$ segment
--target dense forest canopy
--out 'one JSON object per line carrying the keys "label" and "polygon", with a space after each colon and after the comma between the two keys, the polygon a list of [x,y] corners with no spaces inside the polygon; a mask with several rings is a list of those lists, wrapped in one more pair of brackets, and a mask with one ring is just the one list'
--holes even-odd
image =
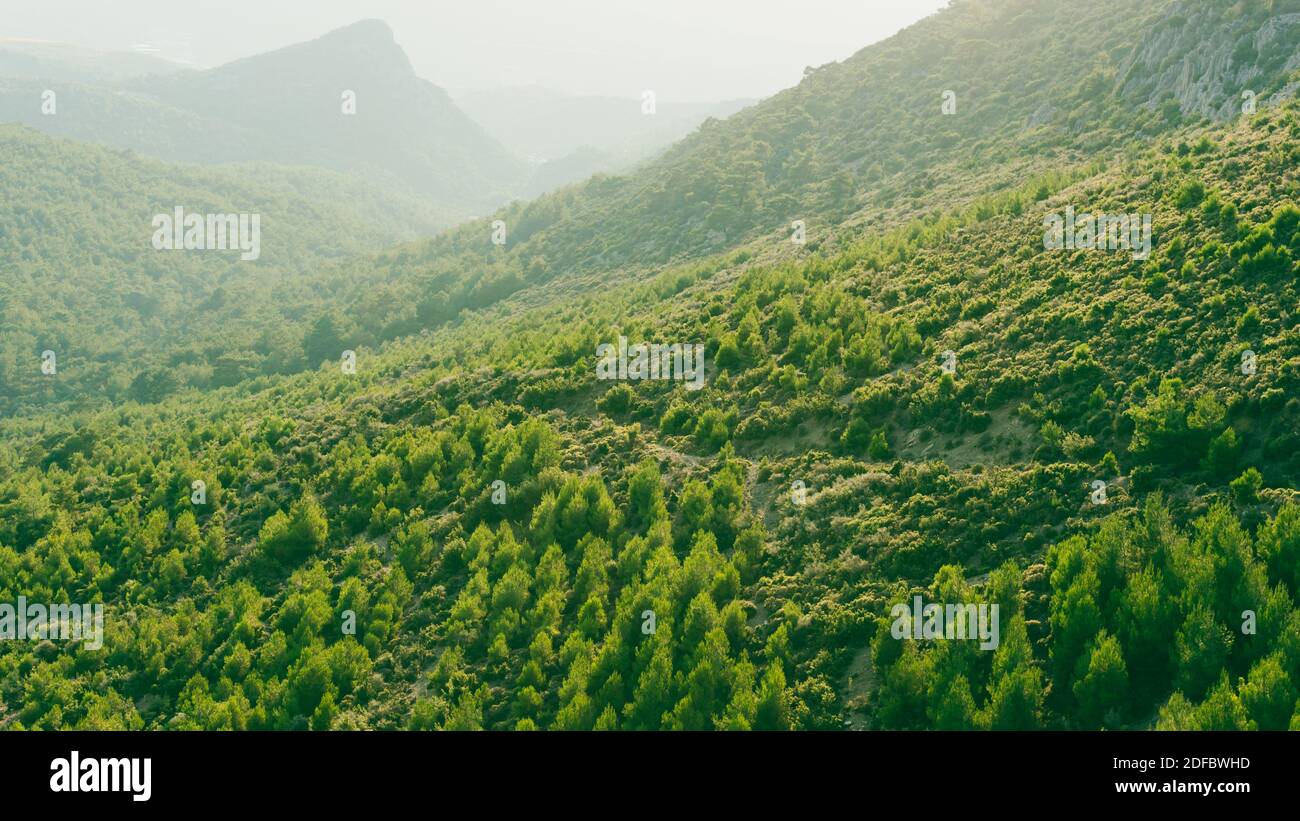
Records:
{"label": "dense forest canopy", "polygon": [[[104,643],[0,642],[0,725],[10,728],[409,729],[1300,729],[1300,118],[1296,2],[1092,3],[1089,14],[1123,16],[1131,26],[1081,26],[1062,0],[968,0],[842,62],[811,70],[799,86],[695,133],[635,175],[597,178],[425,240],[390,246],[421,231],[425,215],[393,194],[326,172],[266,167],[196,170],[1,126],[0,207],[0,413],[0,601],[103,602]],[[194,208],[262,212],[262,259],[151,252],[147,220],[180,201]],[[597,350],[619,342],[703,344],[705,382],[600,379]],[[1152,253],[1045,247],[1044,225],[1064,212],[1150,215]],[[890,614],[914,600],[999,607],[998,644],[922,640]],[[41,372],[42,350],[59,353],[57,373]]]}

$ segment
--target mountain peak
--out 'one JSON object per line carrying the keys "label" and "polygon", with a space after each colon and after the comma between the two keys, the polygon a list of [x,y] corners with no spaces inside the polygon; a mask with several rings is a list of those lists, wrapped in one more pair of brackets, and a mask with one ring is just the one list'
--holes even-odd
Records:
{"label": "mountain peak", "polygon": [[345,40],[351,42],[361,42],[369,44],[386,45],[395,45],[395,38],[391,26],[385,21],[375,18],[370,18],[358,21],[331,31],[319,38],[318,41],[330,41]]}

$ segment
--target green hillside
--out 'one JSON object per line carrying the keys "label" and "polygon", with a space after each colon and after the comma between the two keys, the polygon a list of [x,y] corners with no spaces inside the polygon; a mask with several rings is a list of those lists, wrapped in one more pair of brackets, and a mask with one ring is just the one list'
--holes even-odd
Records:
{"label": "green hillside", "polygon": [[[1144,146],[1154,136],[1200,123],[1203,108],[1241,107],[1240,89],[1249,88],[1264,107],[1293,93],[1294,60],[1278,59],[1297,32],[1286,2],[1260,6],[1221,2],[1191,6],[1177,2],[1150,4],[1132,26],[1077,28],[1056,0],[1024,0],[1016,3],[964,2],[846,60],[812,71],[801,84],[721,122],[711,121],[639,173],[622,177],[601,176],[529,203],[518,203],[430,240],[349,262],[348,275],[326,305],[293,306],[304,319],[294,336],[313,331],[349,346],[376,345],[458,320],[462,311],[482,309],[529,288],[588,277],[651,276],[660,266],[734,249],[756,238],[788,237],[793,220],[803,220],[814,242],[895,228],[1034,181],[1051,187]],[[314,59],[341,52],[357,62],[363,46],[378,50],[392,73],[407,63],[383,24],[369,20],[312,42],[194,76],[186,73],[148,81],[176,85],[149,98],[116,95],[117,105],[159,105],[158,98],[214,100],[215,109],[193,119],[189,128],[265,129],[278,105],[248,105],[249,113],[220,117],[221,94],[189,94],[184,85],[257,75],[258,67],[311,65]],[[149,133],[172,133],[139,111],[126,119]],[[1132,15],[1130,4],[1107,0],[1095,12]],[[507,226],[504,247],[489,241],[497,218]],[[944,91],[955,93],[956,114],[941,116]],[[216,130],[213,145],[239,145],[239,137]],[[325,345],[299,362],[314,367],[332,345]],[[310,152],[293,142],[296,157]],[[1184,73],[1201,81],[1182,84]]]}
{"label": "green hillside", "polygon": [[[810,73],[801,84],[720,122],[710,121],[635,176],[598,178],[528,203],[518,203],[425,244],[382,256],[375,263],[388,282],[358,299],[348,312],[380,342],[454,319],[463,308],[480,308],[529,286],[581,272],[646,271],[667,263],[726,251],[754,238],[788,236],[792,220],[804,220],[813,238],[837,230],[880,231],[966,204],[1034,178],[1054,179],[1080,165],[1113,161],[1158,135],[1193,123],[1207,101],[1240,107],[1241,88],[1251,89],[1262,106],[1293,93],[1294,62],[1276,58],[1296,41],[1295,25],[1278,23],[1291,6],[1226,3],[1197,4],[1193,15],[1183,3],[1154,3],[1136,11],[1122,0],[1093,4],[1090,14],[1125,18],[1125,26],[1078,27],[1057,0],[1008,3],[962,2],[873,47]],[[1187,42],[1253,43],[1260,30],[1273,33],[1259,64],[1244,65],[1212,91],[1178,85],[1184,59],[1195,72],[1206,46],[1182,51]],[[509,241],[504,249],[489,243],[491,218],[507,223]],[[940,116],[945,90],[956,94],[956,115]],[[1133,66],[1160,58],[1157,70],[1139,73]],[[1179,36],[1179,50],[1169,46],[1171,34]]]}
{"label": "green hillside", "polygon": [[[282,286],[250,296],[299,334],[299,364],[76,410],[98,387],[45,377],[68,400],[57,413],[31,406],[0,422],[0,600],[105,602],[104,645],[0,642],[0,725],[10,728],[441,729],[1300,729],[1300,329],[1300,129],[1292,3],[1210,3],[1092,4],[1089,14],[1124,16],[1127,26],[1083,26],[1062,0],[961,3],[725,122],[709,124],[634,177],[600,179],[500,212],[509,240],[494,247],[487,219],[427,241],[284,273]],[[914,599],[999,606],[999,646],[898,638],[893,608]],[[599,349],[620,340],[704,345],[705,382],[598,379]],[[1048,248],[1044,229],[1065,213],[1151,216],[1151,251]],[[249,315],[249,325],[211,342],[243,350],[270,319]],[[1242,82],[1259,98],[1257,113],[1240,113]],[[808,243],[790,241],[794,219],[807,221]],[[17,131],[35,150],[67,148]],[[339,366],[343,349],[357,351],[355,374]],[[957,92],[956,114],[940,113],[947,89]],[[3,326],[38,327],[41,312]]]}
{"label": "green hillside", "polygon": [[[349,274],[331,269],[335,261],[436,231],[447,216],[416,198],[389,193],[352,178],[322,170],[271,166],[229,166],[218,169],[170,165],[131,154],[50,137],[13,125],[0,127],[0,191],[0,375],[0,413],[69,403],[99,405],[131,399],[151,401],[181,388],[229,384],[255,375],[290,372],[303,367],[306,314],[315,306],[325,306]],[[152,247],[154,215],[172,214],[177,206],[194,213],[258,213],[261,227],[259,258],[245,261],[238,251],[172,253]],[[46,379],[39,366],[45,349],[57,354],[58,380]]]}

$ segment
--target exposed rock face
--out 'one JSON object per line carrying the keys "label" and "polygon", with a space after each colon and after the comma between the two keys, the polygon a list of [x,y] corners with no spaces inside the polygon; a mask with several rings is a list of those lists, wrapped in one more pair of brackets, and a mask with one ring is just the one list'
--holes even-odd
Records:
{"label": "exposed rock face", "polygon": [[1275,102],[1296,92],[1285,80],[1300,64],[1300,13],[1272,14],[1261,5],[1248,4],[1244,11],[1206,0],[1182,0],[1174,5],[1122,66],[1117,81],[1117,93],[1153,108],[1172,98],[1178,102],[1183,116],[1200,116],[1223,120],[1242,114],[1246,91],[1254,94],[1260,103]]}

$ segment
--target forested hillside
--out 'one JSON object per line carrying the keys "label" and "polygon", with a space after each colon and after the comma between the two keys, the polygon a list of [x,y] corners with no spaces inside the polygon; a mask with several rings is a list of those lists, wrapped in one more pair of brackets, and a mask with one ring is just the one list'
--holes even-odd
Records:
{"label": "forested hillside", "polygon": [[[517,203],[437,237],[346,263],[347,275],[324,305],[310,298],[294,304],[290,335],[301,338],[314,331],[332,347],[378,344],[457,320],[462,311],[483,309],[523,290],[576,276],[649,276],[662,265],[741,247],[747,239],[787,237],[793,220],[803,220],[814,243],[837,233],[879,232],[964,206],[1032,179],[1053,186],[1097,164],[1113,164],[1157,135],[1193,126],[1209,94],[1218,106],[1242,106],[1240,82],[1265,106],[1293,95],[1300,5],[1284,0],[1263,5],[1217,2],[1209,4],[1159,3],[1135,11],[1123,0],[1106,0],[1095,11],[1132,19],[1132,25],[1076,28],[1057,0],[1020,0],[1014,3],[963,2],[839,63],[815,69],[802,83],[722,122],[710,121],[644,170],[626,177],[602,176],[533,201]],[[409,67],[384,24],[368,20],[316,41],[205,73],[148,81],[175,84],[174,95],[186,96],[183,84],[246,76],[265,63],[309,66],[341,49],[355,61],[367,42],[388,60]],[[267,104],[219,121],[224,129],[254,117],[272,118],[278,106]],[[1203,65],[1201,54],[1226,45],[1237,55]],[[940,115],[946,90],[955,94],[955,115]],[[497,219],[505,223],[505,245],[490,242]],[[1217,79],[1212,95],[1200,79],[1208,71]],[[314,354],[296,361],[311,368],[321,361]],[[146,116],[138,127],[162,134]],[[235,138],[215,136],[216,145],[236,144]],[[1183,76],[1199,78],[1196,84],[1173,82]],[[190,124],[207,130],[206,117]],[[282,94],[270,87],[258,95]]]}
{"label": "forested hillside", "polygon": [[[307,322],[327,306],[347,274],[333,270],[333,262],[436,231],[445,214],[415,198],[390,193],[353,178],[322,170],[265,165],[213,168],[171,165],[122,152],[42,135],[21,126],[0,124],[0,192],[0,414],[33,407],[151,401],[183,388],[232,384],[257,375],[300,371],[311,354]],[[261,228],[259,258],[245,261],[239,251],[159,252],[152,246],[153,218],[180,206],[190,212],[259,214]],[[49,380],[32,365],[46,349],[57,354],[58,380]]]}
{"label": "forested hillside", "polygon": [[[1297,81],[1295,3],[1092,3],[1088,14],[1123,16],[1129,26],[1084,26],[1063,0],[965,1],[725,122],[710,124],[633,177],[600,179],[496,214],[509,228],[502,248],[485,219],[430,241],[283,274],[284,287],[233,302],[281,311],[304,348],[299,365],[277,372],[250,332],[265,316],[206,343],[265,356],[229,378],[76,410],[99,386],[39,373],[38,343],[28,344],[19,397],[66,390],[60,414],[34,407],[0,421],[0,600],[104,601],[105,645],[0,642],[0,724],[8,728],[813,729],[1300,729],[1300,328],[1300,107],[1287,90]],[[891,608],[913,600],[998,604],[1002,617],[998,647],[897,637]],[[618,341],[703,344],[705,383],[598,379],[598,348]],[[1149,215],[1151,251],[1050,248],[1044,227],[1064,212]],[[118,175],[152,166],[104,152],[97,167]],[[1228,45],[1232,68],[1199,59]],[[33,308],[4,329],[48,321]],[[33,151],[65,148],[20,131]],[[1249,83],[1259,107],[1244,113],[1241,83]],[[794,219],[807,221],[808,242],[791,241]],[[955,91],[956,113],[942,114],[943,90]],[[345,348],[357,352],[355,373],[339,364]]]}
{"label": "forested hillside", "polygon": [[[349,312],[368,341],[384,341],[455,319],[463,308],[480,309],[512,293],[574,273],[647,272],[665,264],[729,250],[754,237],[788,237],[792,220],[803,220],[814,239],[842,228],[851,232],[887,230],[1037,178],[1052,179],[1094,162],[1112,163],[1159,135],[1194,123],[1194,100],[1160,84],[1138,87],[1132,61],[1161,59],[1161,75],[1196,70],[1201,49],[1165,49],[1172,31],[1207,44],[1265,42],[1264,57],[1233,72],[1263,105],[1290,97],[1297,58],[1279,61],[1275,56],[1300,36],[1289,15],[1292,4],[1198,3],[1192,16],[1182,3],[1149,3],[1137,9],[1122,0],[1092,4],[1090,13],[1128,20],[1125,26],[1078,27],[1059,0],[1023,0],[1011,3],[966,1],[840,63],[820,67],[795,87],[720,122],[708,122],[640,173],[624,177],[601,177],[528,203],[517,203],[436,239],[376,258],[374,268],[387,281],[352,299]],[[490,244],[492,218],[505,221],[509,239],[504,249]],[[1241,91],[1224,85],[1216,88],[1216,102],[1241,106]],[[940,116],[945,90],[955,94],[956,115]]]}

